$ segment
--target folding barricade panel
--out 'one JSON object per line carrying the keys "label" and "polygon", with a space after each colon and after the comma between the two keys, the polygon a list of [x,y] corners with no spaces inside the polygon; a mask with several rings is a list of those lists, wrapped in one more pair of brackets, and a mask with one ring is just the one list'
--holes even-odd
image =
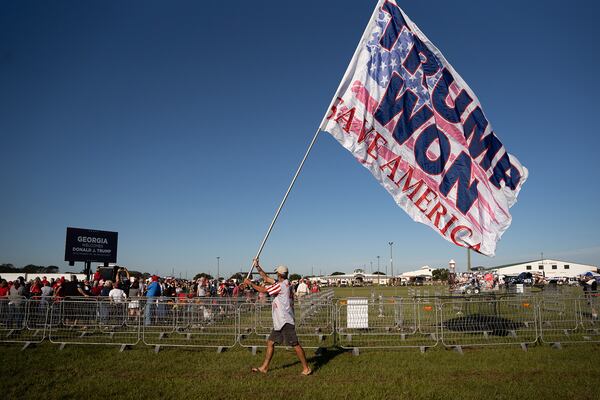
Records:
{"label": "folding barricade panel", "polygon": [[441,340],[443,345],[448,347],[504,345],[526,345],[536,343],[539,334],[536,301],[531,296],[521,296],[506,298],[501,298],[478,296],[476,297],[451,299],[443,300],[440,306],[440,320]]}
{"label": "folding barricade panel", "polygon": [[437,310],[434,299],[409,299],[397,297],[375,297],[369,298],[349,298],[338,301],[337,325],[338,343],[343,348],[409,348],[413,347],[424,348],[436,346],[438,342],[436,320]]}
{"label": "folding barricade panel", "polygon": [[198,297],[194,298],[176,298],[146,299],[141,318],[143,342],[148,345],[155,346],[197,347],[205,347],[224,348],[233,347],[236,343],[238,327],[238,304],[236,298],[221,298]]}
{"label": "folding barricade panel", "polygon": [[[323,293],[316,293],[304,296],[294,301],[295,325],[297,336],[302,346],[306,348],[313,348],[328,347],[334,345],[334,325],[335,309],[332,301],[333,291],[329,290]],[[240,305],[240,344],[245,347],[264,347],[273,327],[271,299],[258,299],[253,303]]]}
{"label": "folding barricade panel", "polygon": [[136,344],[139,340],[139,313],[131,307],[133,300],[116,301],[105,297],[74,297],[63,299],[57,299],[50,305],[49,340],[53,343],[64,345],[69,344],[87,344],[128,346]]}

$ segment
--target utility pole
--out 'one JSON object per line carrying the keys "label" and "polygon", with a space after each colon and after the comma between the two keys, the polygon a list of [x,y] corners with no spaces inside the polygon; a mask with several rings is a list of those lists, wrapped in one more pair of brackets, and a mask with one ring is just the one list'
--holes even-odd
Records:
{"label": "utility pole", "polygon": [[377,282],[379,286],[380,282],[380,257],[378,254],[377,259],[377,273],[378,271],[377,278]]}
{"label": "utility pole", "polygon": [[471,249],[469,248],[467,248],[467,271],[470,272],[471,270]]}
{"label": "utility pole", "polygon": [[390,270],[392,278],[392,283],[394,278],[393,265],[393,250],[392,250],[394,242],[389,242],[390,248]]}
{"label": "utility pole", "polygon": [[217,278],[216,276],[217,282],[219,281],[220,267],[220,256],[215,257],[217,258]]}

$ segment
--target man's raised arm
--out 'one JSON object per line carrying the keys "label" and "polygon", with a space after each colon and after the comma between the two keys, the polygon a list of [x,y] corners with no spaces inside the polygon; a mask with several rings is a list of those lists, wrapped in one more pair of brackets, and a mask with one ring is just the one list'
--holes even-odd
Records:
{"label": "man's raised arm", "polygon": [[276,283],[275,282],[275,280],[267,275],[261,267],[260,267],[258,258],[257,258],[253,260],[253,264],[265,283],[270,284]]}

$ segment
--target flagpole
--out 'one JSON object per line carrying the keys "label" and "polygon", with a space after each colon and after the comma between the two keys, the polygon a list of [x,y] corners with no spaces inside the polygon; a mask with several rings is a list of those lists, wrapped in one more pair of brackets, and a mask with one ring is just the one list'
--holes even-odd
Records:
{"label": "flagpole", "polygon": [[[303,167],[305,162],[309,155],[318,137],[320,130],[320,125],[316,131],[301,162],[297,169],[295,174],[274,216],[262,241],[259,248],[257,253],[255,259],[258,259],[268,239],[276,221],[297,179]],[[254,262],[251,268],[247,275],[248,280],[253,271],[254,267]]]}
{"label": "flagpole", "polygon": [[[358,45],[355,50],[350,62],[336,91],[326,111],[320,124],[315,133],[311,142],[288,188],[274,216],[256,255],[255,259],[258,259],[278,217],[294,185],[313,146],[317,139],[322,125],[336,100],[336,97],[347,77],[352,71],[352,62],[356,57],[360,49],[367,41],[369,39],[368,34],[370,26],[375,23],[374,17],[379,11],[384,0],[378,0],[377,4],[362,35]],[[253,262],[251,268],[247,275],[248,280],[254,269],[254,264]]]}

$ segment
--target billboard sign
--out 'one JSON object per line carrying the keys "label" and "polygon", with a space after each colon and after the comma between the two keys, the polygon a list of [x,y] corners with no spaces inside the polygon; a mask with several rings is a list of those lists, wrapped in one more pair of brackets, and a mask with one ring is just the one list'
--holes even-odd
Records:
{"label": "billboard sign", "polygon": [[89,262],[116,263],[117,257],[118,232],[104,231],[67,227],[65,249],[65,261],[74,262],[78,261]]}

